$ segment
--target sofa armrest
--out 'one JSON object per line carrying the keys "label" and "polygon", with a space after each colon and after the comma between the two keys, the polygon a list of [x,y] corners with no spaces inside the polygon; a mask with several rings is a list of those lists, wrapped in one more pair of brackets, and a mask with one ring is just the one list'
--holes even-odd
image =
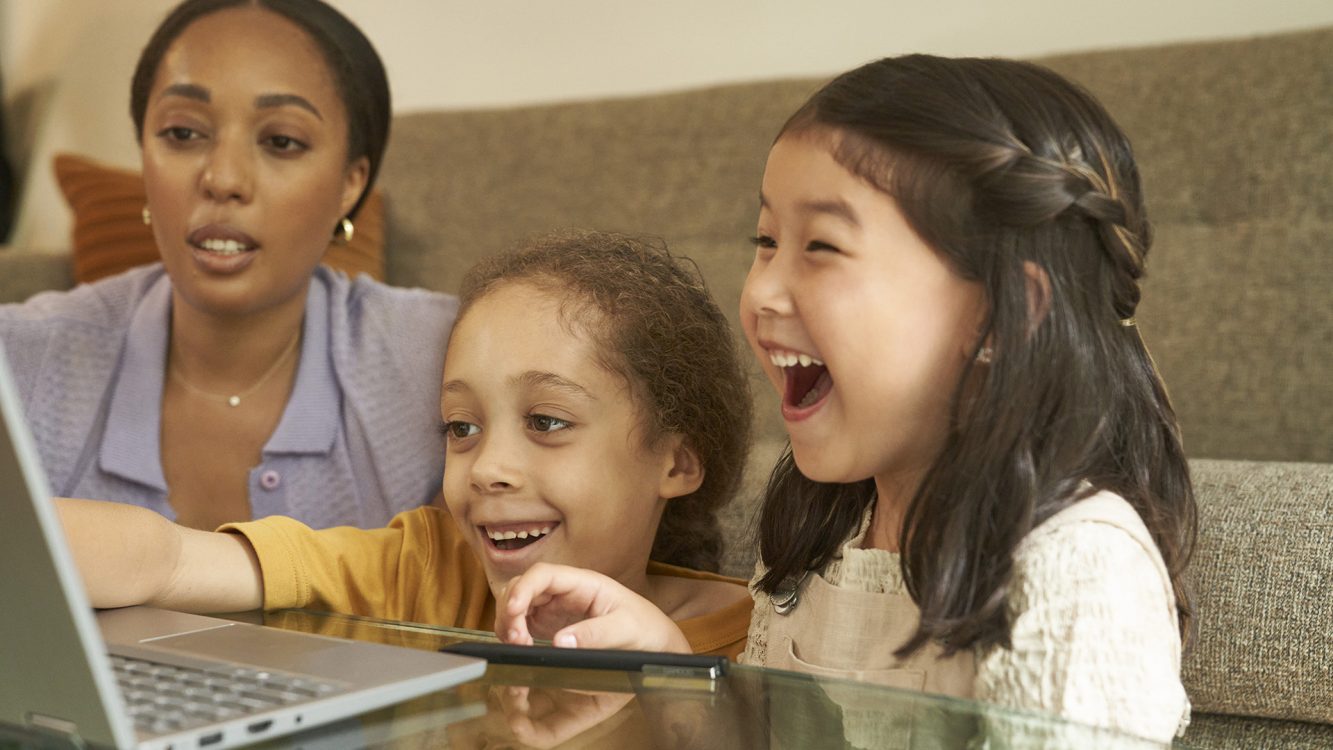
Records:
{"label": "sofa armrest", "polygon": [[1199,508],[1199,539],[1186,578],[1194,597],[1196,627],[1185,650],[1183,680],[1197,712],[1333,724],[1333,592],[1329,582],[1333,580],[1333,464],[1192,460],[1191,467]]}
{"label": "sofa armrest", "polygon": [[39,291],[68,289],[73,286],[71,262],[68,255],[13,247],[0,247],[0,303],[21,302]]}

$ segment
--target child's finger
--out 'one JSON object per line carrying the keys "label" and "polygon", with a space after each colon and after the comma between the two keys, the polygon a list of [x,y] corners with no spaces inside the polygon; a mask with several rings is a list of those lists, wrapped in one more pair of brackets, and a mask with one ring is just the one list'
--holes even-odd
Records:
{"label": "child's finger", "polygon": [[648,637],[638,628],[634,627],[629,616],[624,611],[617,611],[607,615],[583,620],[561,629],[553,636],[552,643],[559,647],[576,648],[662,650],[664,645],[657,638]]}
{"label": "child's finger", "polygon": [[529,621],[531,614],[543,607],[557,606],[563,610],[577,612],[585,612],[588,605],[586,597],[578,595],[588,590],[584,575],[587,571],[539,563],[521,575],[509,581],[502,592],[504,599],[497,607],[496,618],[496,632],[501,639],[507,642],[527,645],[534,642]]}
{"label": "child's finger", "polygon": [[548,606],[555,602],[568,611],[586,610],[602,589],[601,580],[606,577],[586,570],[543,563],[538,563],[521,575],[511,581],[508,588],[508,598],[504,610],[510,616],[519,616],[536,607]]}

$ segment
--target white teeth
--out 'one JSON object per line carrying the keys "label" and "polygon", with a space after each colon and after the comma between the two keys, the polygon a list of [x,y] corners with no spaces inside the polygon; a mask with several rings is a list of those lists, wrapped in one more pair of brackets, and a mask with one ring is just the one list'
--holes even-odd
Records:
{"label": "white teeth", "polygon": [[247,246],[243,243],[235,240],[225,239],[207,239],[200,243],[201,247],[212,252],[225,255],[234,255],[239,254],[245,250]]}
{"label": "white teeth", "polygon": [[486,531],[487,536],[492,540],[499,541],[513,539],[535,539],[550,533],[552,527],[548,525],[540,528],[535,528],[519,531],[492,531],[488,529]]}
{"label": "white teeth", "polygon": [[824,366],[824,362],[820,359],[807,354],[781,350],[769,350],[770,360],[774,366],[783,368],[794,367],[798,365],[807,367],[812,365]]}

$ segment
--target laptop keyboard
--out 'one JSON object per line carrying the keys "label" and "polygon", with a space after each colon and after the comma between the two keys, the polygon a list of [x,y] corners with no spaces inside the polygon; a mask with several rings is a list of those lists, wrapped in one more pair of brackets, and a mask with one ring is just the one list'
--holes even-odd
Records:
{"label": "laptop keyboard", "polygon": [[340,690],[337,685],[299,676],[227,665],[201,669],[167,664],[121,655],[110,655],[112,667],[121,691],[137,729],[155,733],[172,732],[269,710],[326,696]]}

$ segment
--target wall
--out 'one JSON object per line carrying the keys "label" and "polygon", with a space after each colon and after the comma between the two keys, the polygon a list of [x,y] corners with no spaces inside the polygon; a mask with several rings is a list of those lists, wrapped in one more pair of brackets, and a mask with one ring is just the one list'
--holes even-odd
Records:
{"label": "wall", "polygon": [[[916,0],[841,0],[819,4],[801,0],[677,0],[667,4],[620,0],[493,0],[465,3],[454,0],[332,0],[376,41],[388,67],[399,111],[436,107],[494,106],[648,92],[757,78],[830,74],[878,56],[906,51],[988,55],[1029,56],[1061,51],[1247,35],[1333,24],[1333,3],[1328,0],[1181,0],[1122,0],[1116,4],[1043,0]],[[9,154],[26,178],[14,243],[57,250],[67,245],[68,219],[50,173],[50,154],[63,150],[86,153],[114,163],[135,165],[137,155],[127,113],[128,80],[136,55],[154,24],[175,0],[0,0],[0,73],[3,77]]]}

